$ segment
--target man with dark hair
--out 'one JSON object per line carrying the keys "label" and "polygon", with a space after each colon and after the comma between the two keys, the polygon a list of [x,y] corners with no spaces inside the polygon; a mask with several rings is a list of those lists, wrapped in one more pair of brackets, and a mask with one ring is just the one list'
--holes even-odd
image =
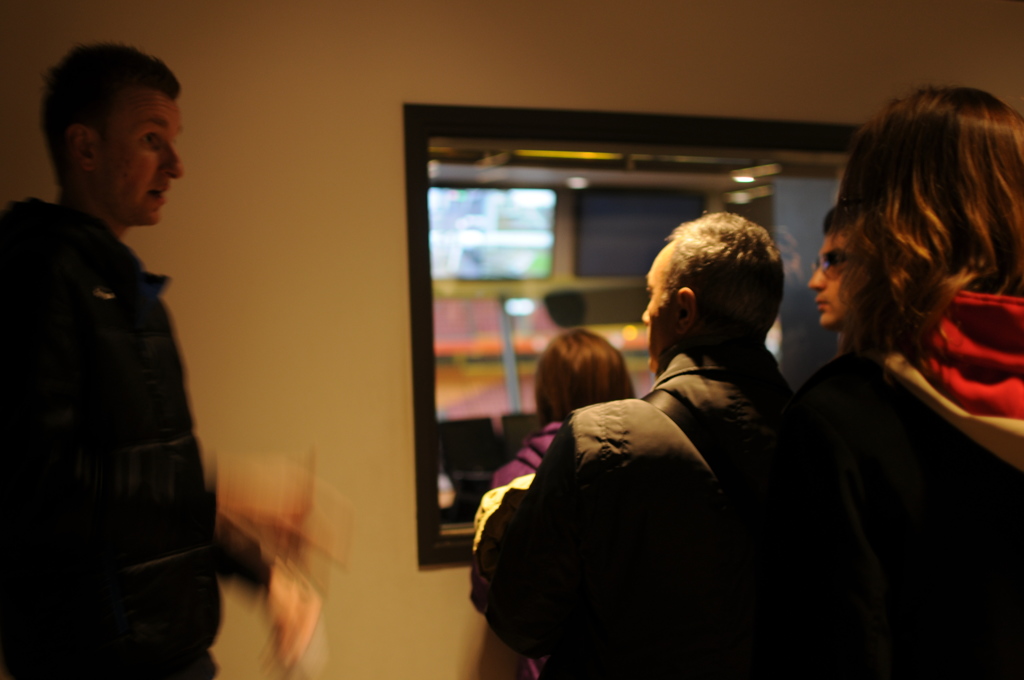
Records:
{"label": "man with dark hair", "polygon": [[59,178],[63,177],[67,162],[66,133],[72,124],[86,124],[102,132],[108,116],[115,106],[115,99],[122,91],[134,89],[149,90],[163,95],[173,103],[178,97],[181,87],[175,76],[161,60],[124,45],[109,43],[86,46],[80,46],[72,50],[59,65],[48,73],[47,90],[43,105],[43,128],[54,166]]}
{"label": "man with dark hair", "polygon": [[842,270],[846,261],[845,249],[846,237],[837,231],[833,224],[834,208],[827,213],[824,222],[824,238],[812,276],[808,283],[808,287],[816,292],[815,302],[820,316],[819,323],[824,329],[836,332],[841,332],[846,310],[846,300],[841,294]]}
{"label": "man with dark hair", "polygon": [[[67,677],[211,679],[216,671],[208,651],[219,625],[219,598],[215,567],[222,555],[214,548],[215,494],[207,489],[184,386],[182,368],[167,314],[159,296],[167,279],[148,273],[121,240],[129,227],[157,224],[170,186],[184,171],[175,146],[181,127],[177,79],[161,61],[126,46],[107,44],[74,48],[49,74],[43,122],[60,186],[59,204],[31,200],[13,205],[0,221],[0,286],[10,292],[4,307],[6,333],[0,334],[0,542],[6,554],[0,569],[0,632],[7,667],[17,679]],[[250,563],[250,577],[267,584],[270,570],[258,559]]]}
{"label": "man with dark hair", "polygon": [[753,554],[781,410],[791,393],[763,342],[781,302],[783,277],[779,253],[766,230],[736,215],[717,212],[678,227],[648,273],[649,304],[645,313],[651,366],[658,378],[653,392],[642,400],[616,401],[575,411],[555,438],[504,537],[489,596],[487,618],[498,635],[514,649],[529,656],[550,655],[544,678],[746,678],[749,671],[753,610]]}

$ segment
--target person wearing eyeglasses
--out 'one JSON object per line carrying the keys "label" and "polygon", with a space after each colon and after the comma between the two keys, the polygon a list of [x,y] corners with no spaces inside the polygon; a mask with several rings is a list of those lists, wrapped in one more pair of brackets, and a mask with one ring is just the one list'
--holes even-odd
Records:
{"label": "person wearing eyeglasses", "polygon": [[834,208],[827,213],[824,222],[824,240],[815,265],[815,270],[808,284],[809,288],[817,292],[815,299],[819,314],[819,324],[826,330],[840,332],[846,309],[846,305],[840,294],[842,271],[846,258],[845,249],[846,239],[833,228]]}

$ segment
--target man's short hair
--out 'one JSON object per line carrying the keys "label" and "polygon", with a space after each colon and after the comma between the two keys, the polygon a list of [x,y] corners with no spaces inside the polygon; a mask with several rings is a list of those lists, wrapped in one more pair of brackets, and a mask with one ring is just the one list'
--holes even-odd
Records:
{"label": "man's short hair", "polygon": [[124,90],[138,88],[157,90],[173,100],[177,100],[180,90],[178,79],[162,61],[127,45],[112,43],[100,43],[91,45],[78,45],[69,52],[59,64],[51,69],[46,78],[46,92],[43,105],[43,126],[52,159],[59,179],[63,178],[65,159],[65,132],[70,125],[77,123],[86,124],[102,132],[115,97]]}
{"label": "man's short hair", "polygon": [[684,286],[694,290],[698,313],[707,332],[734,338],[752,338],[762,341],[776,319],[783,292],[783,271],[780,253],[766,229],[736,214],[722,212],[705,214],[702,218],[678,226],[669,238],[674,246],[669,264],[665,271],[665,293],[670,295]]}

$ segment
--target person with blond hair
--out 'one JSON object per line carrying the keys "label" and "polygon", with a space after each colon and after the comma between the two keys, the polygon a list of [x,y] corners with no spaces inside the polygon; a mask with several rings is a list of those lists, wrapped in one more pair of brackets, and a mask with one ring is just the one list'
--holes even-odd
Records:
{"label": "person with blond hair", "polygon": [[1024,116],[997,98],[977,89],[929,87],[890,103],[856,132],[841,187],[835,227],[845,240],[843,349],[848,353],[823,368],[798,392],[785,414],[766,523],[755,644],[756,678],[1018,678],[1024,676],[1024,546],[1021,529],[1024,518]]}

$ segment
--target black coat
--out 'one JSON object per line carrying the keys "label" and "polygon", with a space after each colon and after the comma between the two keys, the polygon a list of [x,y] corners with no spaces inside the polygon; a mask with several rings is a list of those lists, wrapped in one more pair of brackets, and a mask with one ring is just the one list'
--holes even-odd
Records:
{"label": "black coat", "polygon": [[0,543],[5,548],[0,570],[0,631],[7,665],[16,677],[153,677],[203,656],[212,642],[219,623],[219,599],[212,545],[216,498],[206,488],[183,382],[182,368],[166,311],[153,292],[163,281],[141,273],[133,255],[102,223],[75,211],[36,201],[14,205],[0,223],[0,290],[5,291],[4,328],[0,342]]}
{"label": "black coat", "polygon": [[[675,423],[653,405],[635,398],[577,410],[556,436],[505,535],[491,587],[487,618],[498,635],[516,650],[531,657],[551,654],[542,678],[747,678],[753,620],[754,538],[732,503]],[[790,393],[771,356],[761,344],[731,343],[689,347],[676,355],[655,385],[689,401],[696,415],[745,479],[751,506],[762,507],[782,408]]]}
{"label": "black coat", "polygon": [[876,362],[848,354],[825,367],[802,388],[786,412],[777,455],[759,584],[759,607],[755,640],[755,677],[767,679],[1010,678],[1024,678],[1024,475],[960,432],[894,380],[887,380]]}

